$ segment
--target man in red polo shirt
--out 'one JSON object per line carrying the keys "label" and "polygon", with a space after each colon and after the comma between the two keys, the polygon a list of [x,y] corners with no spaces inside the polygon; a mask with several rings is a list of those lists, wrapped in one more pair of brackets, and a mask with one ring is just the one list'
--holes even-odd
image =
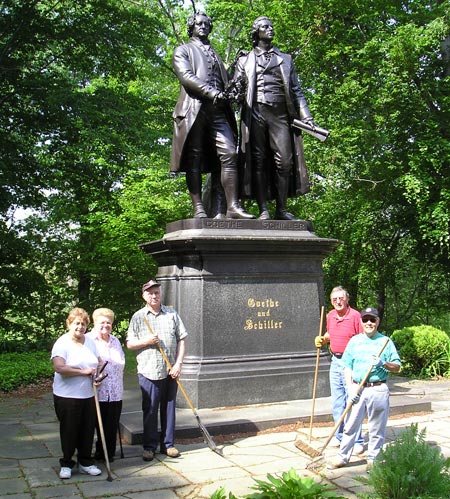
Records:
{"label": "man in red polo shirt", "polygon": [[[332,401],[332,412],[335,423],[338,421],[345,409],[348,397],[344,375],[344,366],[340,360],[350,339],[357,334],[363,332],[362,326],[360,318],[360,313],[349,306],[349,293],[341,286],[336,286],[331,292],[330,297],[333,308],[327,315],[327,332],[322,336],[315,337],[315,345],[318,349],[329,342],[332,355],[329,375],[330,377],[330,385]],[[361,455],[364,451],[364,441],[360,429],[353,452]],[[335,433],[335,445],[339,446],[342,438],[342,434],[344,423],[342,423]]]}

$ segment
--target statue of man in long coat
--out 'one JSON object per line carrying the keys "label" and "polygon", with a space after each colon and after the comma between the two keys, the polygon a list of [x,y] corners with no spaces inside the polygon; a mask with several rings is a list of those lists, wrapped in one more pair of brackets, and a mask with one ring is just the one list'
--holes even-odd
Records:
{"label": "statue of man in long coat", "polygon": [[[197,12],[188,21],[189,42],[176,48],[172,60],[174,70],[181,84],[180,93],[173,115],[174,121],[174,134],[171,159],[171,172],[185,171],[187,184],[193,205],[195,218],[204,218],[208,216],[202,201],[202,173],[212,173],[213,215],[217,218],[250,219],[255,217],[244,211],[238,204],[237,129],[230,103],[225,98],[225,91],[228,81],[228,76],[221,59],[211,46],[208,37],[212,29],[211,19],[204,12]],[[226,200],[226,212],[221,206],[219,193],[224,191]]]}
{"label": "statue of man in long coat", "polygon": [[294,197],[309,192],[310,186],[303,154],[302,135],[291,127],[293,119],[299,119],[314,124],[313,120],[300,86],[291,55],[282,52],[272,44],[274,29],[271,20],[266,16],[256,18],[253,25],[252,34],[253,51],[238,58],[233,78],[232,84],[240,83],[246,90],[241,112],[240,159],[242,166],[241,196],[247,198],[256,198],[259,208],[259,219],[270,219],[267,201],[272,199],[276,200],[275,219],[288,220],[296,220],[295,216],[287,211],[286,205],[288,196]]}

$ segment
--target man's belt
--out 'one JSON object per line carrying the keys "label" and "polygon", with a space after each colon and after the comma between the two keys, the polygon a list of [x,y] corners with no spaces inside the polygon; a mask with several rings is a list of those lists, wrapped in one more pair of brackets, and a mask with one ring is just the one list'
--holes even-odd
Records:
{"label": "man's belt", "polygon": [[[386,380],[382,380],[380,381],[372,382],[368,382],[363,385],[363,387],[370,387],[379,386],[386,383]],[[356,384],[360,384],[360,382],[353,380],[353,383]]]}
{"label": "man's belt", "polygon": [[339,359],[341,359],[343,355],[343,353],[336,353],[332,352],[332,355]]}

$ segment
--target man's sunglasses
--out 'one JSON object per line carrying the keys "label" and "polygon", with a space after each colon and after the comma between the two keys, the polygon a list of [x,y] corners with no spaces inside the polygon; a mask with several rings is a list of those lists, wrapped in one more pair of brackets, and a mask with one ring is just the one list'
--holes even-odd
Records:
{"label": "man's sunglasses", "polygon": [[374,323],[378,322],[377,321],[377,319],[369,317],[364,317],[366,318],[362,318],[362,322],[365,323],[369,322]]}

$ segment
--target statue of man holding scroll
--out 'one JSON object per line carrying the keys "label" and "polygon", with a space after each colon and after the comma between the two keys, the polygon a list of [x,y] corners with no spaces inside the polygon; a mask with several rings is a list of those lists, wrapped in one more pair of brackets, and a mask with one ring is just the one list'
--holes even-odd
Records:
{"label": "statue of man holding scroll", "polygon": [[301,133],[298,124],[308,133],[322,131],[327,135],[327,131],[316,126],[314,122],[299,83],[291,55],[282,52],[272,44],[274,29],[271,20],[266,16],[256,18],[253,24],[252,33],[253,50],[238,58],[230,87],[244,88],[244,94],[242,105],[239,155],[242,167],[240,171],[242,176],[240,184],[241,197],[256,199],[259,209],[259,219],[266,220],[271,218],[268,207],[268,200],[276,199],[276,208],[274,218],[280,220],[298,220],[287,209],[287,198],[310,192],[310,186],[304,159]]}

